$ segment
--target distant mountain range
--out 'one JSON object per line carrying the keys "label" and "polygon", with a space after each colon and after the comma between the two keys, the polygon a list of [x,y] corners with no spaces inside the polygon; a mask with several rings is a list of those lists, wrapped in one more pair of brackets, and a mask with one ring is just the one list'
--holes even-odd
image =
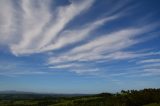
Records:
{"label": "distant mountain range", "polygon": [[27,95],[25,94],[34,95],[46,95],[50,96],[48,95],[58,97],[60,96],[61,98],[61,96],[64,97],[71,97],[78,96],[82,96],[93,95],[91,94],[70,94],[56,93],[41,93],[31,92],[21,91],[11,90],[8,90],[4,91],[0,91],[0,94],[10,94],[8,95],[13,94],[20,94]]}
{"label": "distant mountain range", "polygon": [[8,90],[4,91],[0,91],[0,94],[35,94],[37,93],[31,92],[20,91],[12,90]]}

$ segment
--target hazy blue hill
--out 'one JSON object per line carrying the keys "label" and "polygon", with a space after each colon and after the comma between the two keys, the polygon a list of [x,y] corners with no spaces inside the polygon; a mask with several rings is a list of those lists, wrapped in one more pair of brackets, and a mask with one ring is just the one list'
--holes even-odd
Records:
{"label": "hazy blue hill", "polygon": [[5,91],[0,91],[0,94],[36,94],[32,92],[19,91],[12,90],[9,90]]}

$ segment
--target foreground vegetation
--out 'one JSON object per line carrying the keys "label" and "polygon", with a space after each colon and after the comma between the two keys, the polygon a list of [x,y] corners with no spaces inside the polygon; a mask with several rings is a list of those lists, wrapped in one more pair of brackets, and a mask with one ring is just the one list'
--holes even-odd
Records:
{"label": "foreground vegetation", "polygon": [[61,96],[36,94],[1,94],[0,97],[0,106],[160,106],[160,89],[145,89],[143,90],[138,90],[140,91],[135,90],[121,91],[121,92],[116,94],[104,93],[96,95],[78,96],[77,96],[72,97],[64,95],[66,96],[61,95]]}

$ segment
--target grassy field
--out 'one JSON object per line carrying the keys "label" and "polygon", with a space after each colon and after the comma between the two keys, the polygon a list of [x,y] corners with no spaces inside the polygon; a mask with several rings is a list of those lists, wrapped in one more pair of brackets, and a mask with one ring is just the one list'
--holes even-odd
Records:
{"label": "grassy field", "polygon": [[151,103],[153,104],[143,105],[146,106],[160,106],[160,102],[159,104],[157,103]]}

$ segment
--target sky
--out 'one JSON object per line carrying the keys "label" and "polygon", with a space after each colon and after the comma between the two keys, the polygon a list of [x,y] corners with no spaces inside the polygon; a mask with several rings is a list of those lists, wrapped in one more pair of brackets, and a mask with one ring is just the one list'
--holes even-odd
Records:
{"label": "sky", "polygon": [[7,90],[26,91],[46,93],[90,93],[113,92],[117,92],[121,90],[151,88],[160,88],[160,10],[160,0],[0,0],[0,91]]}

